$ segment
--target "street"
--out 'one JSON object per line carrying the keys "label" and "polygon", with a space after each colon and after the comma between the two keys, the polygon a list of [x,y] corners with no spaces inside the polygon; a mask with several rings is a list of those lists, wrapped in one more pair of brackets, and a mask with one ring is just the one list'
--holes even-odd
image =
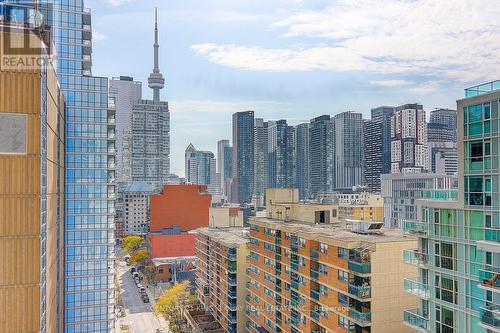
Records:
{"label": "street", "polygon": [[[141,299],[139,291],[130,272],[130,267],[126,265],[124,261],[120,260],[117,268],[117,272],[121,290],[122,290],[122,297],[125,309],[126,316],[119,319],[117,325],[117,332],[138,333],[155,333],[157,328],[163,328],[167,332],[168,332],[166,324],[164,320],[158,318],[153,314],[152,309],[154,302],[152,295],[148,292],[150,299],[150,303],[144,303]],[[128,330],[123,328],[128,326]]]}

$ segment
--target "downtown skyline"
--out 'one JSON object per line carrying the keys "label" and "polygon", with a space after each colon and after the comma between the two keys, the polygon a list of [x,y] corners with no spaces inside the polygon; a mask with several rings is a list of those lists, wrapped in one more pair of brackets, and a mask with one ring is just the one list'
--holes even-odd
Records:
{"label": "downtown skyline", "polygon": [[[218,0],[210,5],[192,1],[171,1],[160,4],[160,66],[166,78],[164,98],[169,101],[172,120],[172,172],[183,176],[184,149],[191,142],[200,149],[216,151],[216,141],[231,138],[231,113],[253,109],[256,116],[271,120],[286,119],[293,126],[322,114],[333,115],[350,110],[362,113],[365,118],[369,118],[370,110],[381,105],[397,105],[413,102],[421,103],[428,112],[436,108],[454,108],[454,101],[463,94],[464,87],[494,79],[491,60],[482,60],[482,68],[472,68],[466,72],[462,53],[456,53],[456,65],[445,64],[450,60],[449,50],[443,51],[441,59],[434,51],[428,56],[436,61],[432,69],[414,64],[425,58],[418,48],[410,50],[399,63],[413,65],[416,69],[383,72],[363,68],[351,70],[329,66],[335,57],[328,56],[326,64],[308,69],[301,66],[315,60],[305,56],[294,59],[297,68],[241,68],[235,59],[233,67],[228,56],[235,53],[228,46],[218,53],[210,53],[207,44],[241,46],[250,51],[254,48],[286,50],[297,48],[307,50],[319,45],[332,46],[339,45],[347,39],[360,38],[359,34],[376,35],[370,23],[352,32],[352,36],[333,36],[335,31],[343,32],[320,13],[325,9],[331,16],[372,18],[380,23],[380,12],[368,5],[365,13],[354,4],[344,1],[337,2],[334,13],[331,1],[259,1],[253,5],[246,1],[240,1],[236,4]],[[145,83],[152,64],[150,28],[152,10],[155,4],[143,1],[88,1],[87,6],[92,7],[94,36],[94,74],[108,76],[128,75]],[[449,10],[450,2],[441,2],[435,7],[436,18],[445,23],[439,25],[429,18],[423,22],[431,26],[439,35],[450,30],[450,22],[460,14],[458,10]],[[493,24],[487,27],[475,19],[481,6],[467,8],[476,26],[471,23],[462,27],[463,32],[479,32],[487,40],[489,31],[499,28]],[[325,22],[326,31],[322,37],[317,31],[299,31],[301,27],[306,30],[312,18]],[[448,41],[454,50],[458,42],[465,42],[472,47],[477,44],[468,38],[464,41],[455,36]],[[402,18],[422,19],[418,10],[407,8],[408,12]],[[418,33],[411,37],[424,47],[430,43]],[[386,6],[387,21],[396,16],[394,6]],[[392,45],[388,38],[381,43],[383,49]],[[135,47],[131,49],[125,40],[134,40]],[[150,92],[143,86],[144,97],[150,98]],[[387,31],[387,24],[381,24],[381,31]],[[134,25],[122,24],[133,18]],[[249,64],[254,63],[255,56],[250,56]],[[241,53],[242,60],[247,58],[248,53]],[[212,60],[220,56],[225,62]],[[402,25],[401,18],[393,25]],[[498,9],[490,8],[491,15]],[[430,5],[424,0],[423,8]],[[120,61],[115,60],[120,53]]]}

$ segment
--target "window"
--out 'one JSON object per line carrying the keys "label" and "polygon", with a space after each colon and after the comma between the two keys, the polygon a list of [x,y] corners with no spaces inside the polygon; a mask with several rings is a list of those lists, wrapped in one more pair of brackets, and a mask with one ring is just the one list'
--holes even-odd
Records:
{"label": "window", "polygon": [[349,258],[349,253],[347,249],[339,247],[338,250],[338,257],[342,258],[346,260]]}
{"label": "window", "polygon": [[339,304],[340,304],[348,306],[349,304],[349,298],[348,296],[341,293],[338,293],[338,300]]}
{"label": "window", "polygon": [[338,272],[338,280],[341,281],[346,282],[347,284],[348,280],[348,272],[340,270]]}
{"label": "window", "polygon": [[320,294],[324,296],[328,296],[328,287],[320,284],[319,286],[319,290]]}
{"label": "window", "polygon": [[349,320],[346,318],[342,316],[339,316],[338,319],[338,323],[339,327],[341,327],[345,329],[349,329]]}
{"label": "window", "polygon": [[328,250],[328,245],[326,244],[320,243],[320,252],[324,254],[327,254]]}
{"label": "window", "polygon": [[328,268],[327,266],[323,264],[319,264],[319,272],[324,275],[328,275]]}

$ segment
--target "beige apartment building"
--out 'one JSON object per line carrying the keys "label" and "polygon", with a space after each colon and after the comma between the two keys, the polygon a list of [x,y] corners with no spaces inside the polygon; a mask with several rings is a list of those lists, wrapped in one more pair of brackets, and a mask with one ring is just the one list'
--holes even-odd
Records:
{"label": "beige apartment building", "polygon": [[[63,250],[64,136],[64,100],[53,68],[46,58],[48,32],[41,29],[36,31],[26,26],[16,26],[8,25],[0,20],[0,127],[0,214],[0,332],[18,332],[27,333],[63,331]],[[46,66],[36,66],[15,61],[3,41],[10,37],[10,44],[20,48],[21,54],[27,54],[47,64]]]}
{"label": "beige apartment building", "polygon": [[196,291],[199,301],[204,307],[217,321],[225,333],[241,333],[246,332],[245,326],[247,319],[245,310],[247,257],[248,253],[248,229],[237,227],[227,228],[198,228],[196,246],[197,266]]}

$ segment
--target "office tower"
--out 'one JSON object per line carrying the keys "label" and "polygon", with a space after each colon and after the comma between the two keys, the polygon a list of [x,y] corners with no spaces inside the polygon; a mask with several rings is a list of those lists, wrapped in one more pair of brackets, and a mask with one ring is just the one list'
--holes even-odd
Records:
{"label": "office tower", "polygon": [[[22,9],[0,4],[0,41],[10,40],[13,45],[18,45],[22,55],[11,54],[2,42],[0,53],[1,64],[0,69],[0,163],[2,172],[0,176],[0,264],[2,272],[0,276],[0,332],[63,332],[63,253],[64,225],[63,221],[64,181],[64,123],[65,105],[54,68],[48,59],[50,55],[50,30],[41,29],[9,23],[10,19],[19,22],[17,14],[26,17],[36,12],[30,8]],[[44,67],[30,66],[25,62],[15,63],[23,60],[26,53],[31,59],[47,61]],[[7,59],[13,59],[13,63],[3,61]]]}
{"label": "office tower", "polygon": [[[438,109],[430,112],[430,117],[429,124],[438,124],[443,125],[452,130],[454,134],[451,141],[456,142],[457,140],[457,136],[456,132],[457,128],[457,110],[445,109]],[[428,141],[431,141],[429,135]]]}
{"label": "office tower", "polygon": [[[227,161],[226,160],[225,149],[226,147],[230,147],[229,140],[219,140],[217,143],[217,172],[220,176],[220,189],[222,196],[227,198],[226,175],[227,171],[226,170],[226,165]],[[231,168],[231,163],[229,163],[229,168]]]}
{"label": "office tower", "polygon": [[295,179],[296,183],[295,187],[299,188],[299,198],[302,200],[309,198],[309,129],[309,123],[304,123],[296,126],[295,131],[296,138],[295,143]]}
{"label": "office tower", "polygon": [[131,120],[133,107],[135,102],[142,98],[142,83],[138,81],[134,81],[132,77],[127,76],[113,77],[109,83],[109,96],[114,98],[116,107],[116,174],[118,183],[131,183],[132,179],[131,168],[131,158],[132,154],[131,147]]}
{"label": "office tower", "polygon": [[457,175],[458,171],[458,157],[457,146],[456,142],[428,142],[428,151],[429,155],[428,162],[428,168],[429,172],[437,174]]}
{"label": "office tower", "polygon": [[428,142],[456,142],[456,128],[453,129],[446,125],[437,123],[431,123],[431,122],[427,124]]}
{"label": "office tower", "polygon": [[[196,276],[196,295],[201,304],[210,311],[222,328],[221,332],[242,333],[247,332],[246,325],[247,319],[245,307],[247,272],[248,240],[248,230],[240,227],[226,227],[222,228],[201,228],[197,229],[196,255],[197,259],[196,264],[197,269]],[[202,331],[207,333],[209,330]]]}
{"label": "office tower", "polygon": [[309,177],[310,195],[315,198],[319,193],[332,192],[334,188],[335,175],[334,160],[334,136],[333,125],[329,115],[325,115],[314,118],[310,121],[309,130]]}
{"label": "office tower", "polygon": [[265,190],[268,186],[269,178],[269,167],[268,144],[268,122],[266,122],[261,118],[255,118],[254,137],[254,161],[255,183],[254,195],[260,197],[264,197]]}
{"label": "office tower", "polygon": [[231,193],[232,171],[233,162],[232,164],[233,151],[233,148],[230,146],[226,146],[228,147],[224,147],[224,172],[223,177],[220,178],[223,179],[224,189],[224,194],[228,200],[228,201],[232,201],[230,199]]}
{"label": "office tower", "polygon": [[418,246],[412,251],[404,253],[405,262],[419,267],[419,278],[414,280],[405,280],[404,286],[408,293],[416,295],[421,299],[416,309],[405,311],[405,319],[408,325],[421,331],[436,332],[463,332],[486,333],[500,331],[500,323],[497,316],[500,292],[498,280],[499,276],[500,248],[499,244],[500,228],[498,152],[498,127],[489,125],[498,122],[498,114],[500,94],[500,80],[486,84],[466,89],[465,98],[457,101],[458,119],[459,186],[457,191],[433,191],[430,199],[417,201],[418,216],[415,220],[406,222],[404,228],[406,232],[419,237]]}
{"label": "office tower", "polygon": [[424,112],[422,104],[407,104],[396,107],[392,117],[391,132],[391,172],[396,173],[403,172],[403,169],[409,169],[422,171],[426,171],[428,154],[427,151],[427,126]]}
{"label": "office tower", "polygon": [[249,203],[252,197],[254,185],[254,111],[245,111],[234,113],[232,117],[232,137],[233,146],[232,169],[232,174],[233,178],[231,188],[232,192],[231,201],[237,203]]}
{"label": "office tower", "polygon": [[335,172],[335,188],[340,189],[350,189],[354,186],[358,186],[363,184],[363,123],[362,114],[348,111],[335,115],[333,119],[334,131],[334,150]]}
{"label": "office tower", "polygon": [[395,107],[385,106],[381,106],[371,110],[371,120],[368,120],[363,123],[363,145],[364,165],[363,169],[364,179],[364,183],[370,191],[380,192],[380,175],[390,173],[391,171],[391,118]]}
{"label": "office tower", "polygon": [[[300,213],[286,222],[285,217],[262,218],[250,217],[250,232],[247,291],[248,332],[409,332],[414,330],[405,326],[403,320],[403,309],[417,305],[417,298],[405,293],[401,285],[403,279],[416,277],[417,268],[405,265],[398,256],[402,251],[416,247],[416,239],[404,236],[399,229],[382,230],[380,222],[352,221],[352,228],[338,224],[318,224],[301,217]],[[312,216],[324,213],[322,205],[298,204],[304,207],[303,212],[313,212]],[[292,197],[287,198],[280,193],[277,199],[268,194],[269,202],[289,202]]]}
{"label": "office tower", "polygon": [[153,70],[148,79],[148,86],[152,89],[153,95],[153,100],[141,99],[134,103],[132,114],[132,180],[137,181],[154,182],[158,189],[162,184],[166,183],[170,172],[170,115],[167,101],[160,101],[160,91],[164,86],[164,79],[158,67],[159,58],[158,51],[158,35],[157,12],[155,13],[154,66]]}
{"label": "office tower", "polygon": [[123,197],[123,231],[124,235],[145,235],[149,229],[149,196],[155,193],[154,186],[150,183],[138,182],[134,182],[125,187],[121,194]]}
{"label": "office tower", "polygon": [[185,172],[186,182],[193,184],[207,185],[208,191],[212,194],[220,194],[220,185],[217,181],[216,172],[216,161],[213,153],[209,151],[204,151],[198,150],[190,143],[185,151]]}
{"label": "office tower", "polygon": [[390,228],[401,228],[405,220],[415,220],[417,217],[416,200],[426,198],[432,193],[427,190],[446,190],[456,188],[456,176],[442,174],[422,173],[408,173],[404,172],[402,173],[386,174],[381,176],[381,194],[384,199],[384,211],[385,227]]}
{"label": "office tower", "polygon": [[268,121],[268,186],[268,188],[292,188],[295,184],[294,176],[295,162],[294,148],[295,144],[295,134],[294,127],[287,125],[286,120],[280,120],[276,121]]}

